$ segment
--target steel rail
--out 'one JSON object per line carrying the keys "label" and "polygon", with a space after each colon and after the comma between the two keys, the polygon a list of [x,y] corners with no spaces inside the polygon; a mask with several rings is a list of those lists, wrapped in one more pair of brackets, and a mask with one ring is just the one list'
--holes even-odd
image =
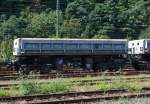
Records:
{"label": "steel rail", "polygon": [[141,94],[137,93],[136,94],[132,94],[122,95],[106,96],[100,97],[88,98],[74,99],[59,100],[57,101],[48,101],[34,102],[30,102],[27,104],[63,104],[78,103],[83,103],[92,102],[96,102],[104,100],[106,101],[107,100],[117,100],[121,98],[126,98],[130,99],[133,98],[137,98],[150,97],[150,93],[139,93]]}
{"label": "steel rail", "polygon": [[[76,83],[80,83],[84,85],[85,84],[91,84],[89,85],[95,84],[101,82],[105,82],[109,83],[107,82],[112,83],[112,81],[115,81],[124,80],[128,82],[133,82],[131,81],[139,80],[141,82],[146,81],[150,79],[150,77],[133,77],[135,78],[129,77],[131,78],[118,78],[120,79],[116,78],[108,78],[104,79],[106,78],[102,79],[95,79],[91,80],[93,79],[87,80],[88,79],[79,80],[71,81],[69,82]],[[6,84],[0,84],[0,88],[7,89],[11,88],[12,87],[16,87],[20,84],[18,83],[9,83],[11,84],[8,83]],[[50,82],[39,82],[39,84],[45,84]],[[31,83],[30,81],[29,83]]]}
{"label": "steel rail", "polygon": [[[97,72],[93,73],[66,73],[68,74],[55,73],[43,75],[35,75],[37,74],[33,75],[29,75],[30,77],[42,79],[55,78],[70,78],[77,77],[81,77],[92,76],[90,77],[97,76],[103,76],[101,75],[110,76],[125,75],[125,76],[132,75],[146,74],[150,74],[150,72],[126,72],[122,73],[116,72],[118,73],[114,72],[108,72],[106,73]],[[17,74],[13,74],[15,75],[2,75],[0,78],[0,80],[8,80],[17,79],[17,77],[18,79]]]}
{"label": "steel rail", "polygon": [[[0,97],[0,102],[17,101],[25,100],[28,101],[33,101],[35,99],[44,99],[55,98],[59,98],[63,96],[69,97],[84,96],[101,95],[103,95],[100,97],[96,97],[92,98],[92,97],[87,98],[75,99],[67,99],[55,101],[38,102],[34,103],[34,102],[30,104],[55,104],[62,103],[60,104],[66,103],[64,104],[69,103],[85,102],[94,101],[105,100],[109,100],[118,99],[123,97],[127,98],[144,97],[150,97],[150,93],[145,93],[148,91],[150,91],[150,87],[144,87],[146,88],[142,88],[142,91],[144,92],[138,93],[132,93],[132,94],[126,89],[118,89],[116,90],[114,89],[106,91],[98,91],[82,92],[76,92],[66,93],[50,94],[43,94],[35,95],[25,96],[9,97]],[[105,95],[107,94],[116,94],[112,96],[103,96]],[[118,93],[120,94],[121,92],[121,95],[117,95]],[[122,95],[124,94],[122,93],[128,93],[126,94]]]}
{"label": "steel rail", "polygon": [[[68,82],[76,83],[80,82],[83,83],[96,82],[94,83],[98,82],[101,82],[106,81],[107,82],[118,81],[122,80],[121,81],[123,80],[126,81],[130,81],[134,80],[132,81],[136,80],[145,81],[150,79],[150,75],[149,77],[134,77],[120,78],[109,78],[95,79],[88,79],[74,80]],[[5,84],[0,84],[0,88],[3,87],[12,86],[16,86],[20,84],[18,83],[9,83]],[[38,82],[41,83],[41,84],[44,83],[49,83],[47,82]],[[37,82],[39,81],[35,81]],[[30,81],[29,82],[30,84]]]}

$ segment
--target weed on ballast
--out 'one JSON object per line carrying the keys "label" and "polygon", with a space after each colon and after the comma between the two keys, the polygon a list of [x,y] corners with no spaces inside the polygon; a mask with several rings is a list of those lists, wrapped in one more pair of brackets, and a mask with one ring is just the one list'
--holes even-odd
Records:
{"label": "weed on ballast", "polygon": [[17,90],[13,89],[8,90],[1,88],[0,89],[0,97],[11,97],[15,96],[20,95],[20,94]]}
{"label": "weed on ballast", "polygon": [[121,78],[121,76],[119,76],[114,79],[116,80],[112,80],[111,82],[104,81],[102,82],[98,82],[96,85],[99,90],[108,91],[106,90],[115,89],[125,89],[131,92],[138,92],[142,90],[142,86],[138,84],[139,82],[139,80],[138,79],[133,81],[134,82],[131,82]]}
{"label": "weed on ballast", "polygon": [[26,95],[39,93],[39,88],[40,88],[38,83],[33,81],[34,82],[30,82],[26,79],[23,80],[22,79],[19,85],[19,91],[22,95]]}
{"label": "weed on ballast", "polygon": [[70,88],[72,85],[72,83],[71,82],[63,81],[53,81],[45,84],[41,84],[40,87],[40,93],[44,94],[49,93],[53,93],[64,92],[68,92]]}
{"label": "weed on ballast", "polygon": [[141,92],[143,87],[141,86],[143,85],[139,85],[139,83],[135,81],[134,83],[129,83],[129,88],[127,89],[131,92]]}
{"label": "weed on ballast", "polygon": [[10,95],[7,90],[1,89],[0,90],[0,97],[3,97],[10,96]]}
{"label": "weed on ballast", "polygon": [[38,83],[38,80],[32,80],[32,81],[27,79],[27,78],[23,79],[22,79],[18,87],[19,87],[19,92],[20,90],[21,95],[25,95],[40,94],[47,94],[52,93],[65,92],[69,91],[70,87],[73,85],[71,81],[57,80],[53,81],[55,80],[45,83]]}

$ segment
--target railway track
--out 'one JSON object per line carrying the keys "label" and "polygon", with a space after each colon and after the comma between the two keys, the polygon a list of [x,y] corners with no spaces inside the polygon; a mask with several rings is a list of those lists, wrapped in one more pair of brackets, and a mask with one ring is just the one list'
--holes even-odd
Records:
{"label": "railway track", "polygon": [[[146,71],[148,72],[142,71],[127,71],[123,72],[74,72],[70,73],[72,72],[67,73],[63,72],[64,73],[59,72],[61,73],[50,73],[42,75],[41,74],[29,75],[30,78],[34,78],[38,79],[36,78],[42,79],[57,78],[65,78],[78,77],[82,77],[91,76],[91,77],[95,76],[99,76],[106,75],[111,76],[126,75],[133,75],[146,74],[150,74],[150,72]],[[16,80],[20,75],[17,73],[6,74],[8,73],[4,74],[0,74],[0,80]]]}
{"label": "railway track", "polygon": [[[138,71],[134,69],[131,65],[126,65],[125,68],[120,71],[114,72],[108,72],[110,71],[102,72],[95,72],[87,70],[79,69],[65,69],[62,71],[57,72],[56,70],[51,70],[53,71],[46,74],[39,74],[36,72],[32,75],[33,74],[29,75],[30,78],[43,79],[58,78],[65,78],[78,77],[82,77],[91,76],[91,77],[95,76],[99,76],[106,75],[111,76],[126,75],[131,75],[146,74],[150,74],[150,71]],[[19,78],[20,74],[18,73],[17,72],[17,71],[10,69],[9,69],[4,66],[2,66],[4,67],[0,66],[0,80],[15,80]]]}
{"label": "railway track", "polygon": [[148,88],[143,88],[140,92],[136,92],[132,93],[125,89],[112,90],[104,91],[98,91],[82,92],[77,92],[67,93],[51,94],[44,95],[44,94],[37,95],[25,96],[9,97],[0,97],[0,100],[1,104],[8,102],[14,102],[19,103],[26,102],[28,104],[62,104],[79,103],[96,102],[103,100],[116,100],[122,98],[141,98],[145,97],[149,98],[150,96],[150,88],[146,87]]}
{"label": "railway track", "polygon": [[[92,85],[96,84],[100,82],[104,82],[111,83],[114,81],[119,81],[123,80],[129,82],[134,82],[136,80],[140,81],[138,82],[143,82],[149,80],[150,78],[150,77],[136,77],[138,78],[134,77],[135,78],[130,77],[128,78],[119,78],[121,79],[113,78],[99,79],[90,80],[92,79],[88,80],[78,80],[70,81],[75,84],[77,83],[81,86],[82,85],[86,85],[87,84]],[[13,87],[16,88],[18,88],[19,83],[8,83],[6,84],[0,84],[0,88],[3,89],[9,89]],[[45,84],[50,82],[50,80],[46,81],[35,81],[38,82],[40,84]],[[29,83],[31,83],[30,80]]]}

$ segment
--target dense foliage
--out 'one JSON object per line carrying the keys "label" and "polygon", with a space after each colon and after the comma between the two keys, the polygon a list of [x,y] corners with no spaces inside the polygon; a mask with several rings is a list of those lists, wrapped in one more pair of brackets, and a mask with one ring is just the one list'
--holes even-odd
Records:
{"label": "dense foliage", "polygon": [[[126,38],[130,39],[145,38],[150,38],[150,0],[60,0],[60,32],[59,37],[64,38]],[[56,10],[56,0],[0,0],[0,36],[1,44],[3,44],[3,41],[20,37],[55,37],[56,17],[55,8]]]}

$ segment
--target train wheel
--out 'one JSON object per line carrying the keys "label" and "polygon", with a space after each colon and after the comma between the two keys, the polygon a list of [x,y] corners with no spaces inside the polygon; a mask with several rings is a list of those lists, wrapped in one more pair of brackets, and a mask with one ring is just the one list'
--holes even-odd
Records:
{"label": "train wheel", "polygon": [[43,65],[40,70],[40,74],[48,74],[49,72],[49,66],[47,65]]}
{"label": "train wheel", "polygon": [[21,66],[19,69],[19,73],[23,74],[28,75],[30,72],[29,68],[25,65]]}

